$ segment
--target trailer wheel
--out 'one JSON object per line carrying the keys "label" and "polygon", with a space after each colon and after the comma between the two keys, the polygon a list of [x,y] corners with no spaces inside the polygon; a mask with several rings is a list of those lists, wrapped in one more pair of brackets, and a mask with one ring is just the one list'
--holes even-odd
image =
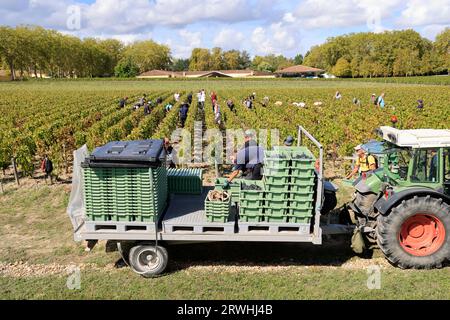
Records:
{"label": "trailer wheel", "polygon": [[431,198],[430,196],[422,197],[415,196],[413,199],[404,200],[386,216],[380,215],[378,219],[377,232],[377,240],[380,248],[389,262],[394,265],[404,269],[411,268],[422,269],[441,268],[447,259],[450,259],[450,206],[440,199]]}
{"label": "trailer wheel", "polygon": [[158,246],[155,253],[155,245],[150,243],[148,244],[138,244],[132,248],[129,253],[129,260],[131,268],[137,273],[144,277],[149,278],[154,277],[163,273],[167,266],[168,262],[168,253],[166,249],[162,246]]}

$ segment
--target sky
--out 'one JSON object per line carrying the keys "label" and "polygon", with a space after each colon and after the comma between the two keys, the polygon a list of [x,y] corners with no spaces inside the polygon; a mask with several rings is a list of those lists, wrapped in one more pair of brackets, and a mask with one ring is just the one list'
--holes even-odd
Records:
{"label": "sky", "polygon": [[186,0],[182,1],[168,0],[0,0],[0,25],[14,26],[27,24],[38,25],[81,37],[115,38],[127,43],[139,40],[151,39],[157,42],[169,45],[175,58],[188,58],[195,47],[212,48],[217,46],[227,50],[232,49],[247,50],[251,55],[282,54],[288,57],[294,57],[297,53],[305,54],[311,46],[323,43],[329,37],[355,32],[382,32],[387,30],[413,29],[433,41],[436,35],[450,25],[450,0],[302,0],[298,1],[278,0]]}

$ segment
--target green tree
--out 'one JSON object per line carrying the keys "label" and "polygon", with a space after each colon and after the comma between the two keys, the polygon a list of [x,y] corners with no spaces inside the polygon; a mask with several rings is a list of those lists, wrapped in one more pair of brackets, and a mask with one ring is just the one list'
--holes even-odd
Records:
{"label": "green tree", "polygon": [[350,77],[352,74],[351,66],[349,62],[345,59],[343,58],[339,58],[336,63],[336,64],[332,69],[332,73],[338,77]]}
{"label": "green tree", "polygon": [[170,69],[173,71],[188,71],[189,69],[190,60],[188,59],[174,59]]}
{"label": "green tree", "polygon": [[157,69],[167,69],[171,63],[170,50],[168,46],[159,44],[151,40],[144,41],[139,41],[132,44],[125,48],[122,59],[127,59],[131,58],[134,63],[138,66],[140,73],[150,70]]}
{"label": "green tree", "polygon": [[203,71],[210,70],[212,64],[211,61],[211,55],[208,49],[200,48],[194,48],[191,54],[189,66],[189,70],[194,71]]}
{"label": "green tree", "polygon": [[294,57],[294,61],[295,65],[302,65],[303,63],[304,58],[302,54],[298,54]]}
{"label": "green tree", "polygon": [[224,57],[225,65],[226,65],[225,69],[232,70],[239,69],[240,67],[240,52],[237,50],[229,50],[231,51],[227,51],[224,53]]}
{"label": "green tree", "polygon": [[121,78],[131,78],[137,76],[139,73],[139,67],[133,61],[131,57],[127,57],[127,58],[122,59],[115,68],[115,76]]}

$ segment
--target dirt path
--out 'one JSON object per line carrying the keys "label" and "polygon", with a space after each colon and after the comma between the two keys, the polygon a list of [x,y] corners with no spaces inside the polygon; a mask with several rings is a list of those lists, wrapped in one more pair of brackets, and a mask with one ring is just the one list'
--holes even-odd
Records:
{"label": "dirt path", "polygon": [[[174,263],[171,269],[183,270],[188,273],[192,272],[223,273],[243,273],[241,272],[254,273],[292,271],[337,270],[341,269],[350,270],[364,270],[371,266],[376,265],[383,269],[392,268],[384,258],[374,258],[372,259],[357,259],[346,262],[339,266],[325,266],[305,265],[305,266],[284,262],[277,265],[273,264],[263,264],[237,263],[234,265],[225,264],[218,262],[187,263]],[[18,261],[13,263],[8,263],[0,262],[0,276],[19,278],[26,277],[63,276],[71,274],[77,267],[82,271],[89,271],[112,272],[120,270],[115,268],[113,263],[101,268],[95,264],[72,264],[68,265],[64,264],[31,264],[27,262]]]}

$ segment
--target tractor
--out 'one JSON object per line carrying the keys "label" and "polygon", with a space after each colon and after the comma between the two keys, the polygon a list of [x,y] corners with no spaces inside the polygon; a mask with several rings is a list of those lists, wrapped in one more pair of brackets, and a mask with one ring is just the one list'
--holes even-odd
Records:
{"label": "tractor", "polygon": [[401,130],[391,127],[383,126],[376,130],[378,135],[383,139],[382,164],[378,169],[361,176],[353,183],[355,190],[353,199],[347,206],[350,219],[356,225],[355,232],[363,239],[361,246],[366,249],[377,245],[390,263],[401,268],[440,268],[450,256],[450,130],[417,129],[413,130]]}

